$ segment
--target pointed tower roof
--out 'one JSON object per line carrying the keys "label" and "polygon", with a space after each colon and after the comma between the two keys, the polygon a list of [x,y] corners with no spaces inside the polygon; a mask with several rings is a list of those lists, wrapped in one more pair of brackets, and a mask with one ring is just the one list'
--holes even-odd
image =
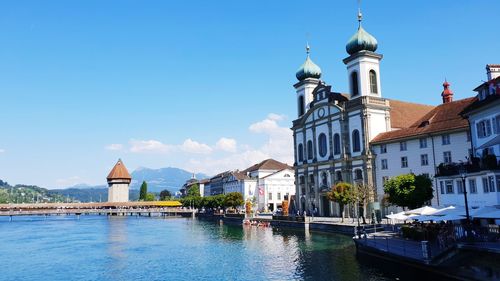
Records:
{"label": "pointed tower roof", "polygon": [[449,89],[450,85],[445,78],[445,82],[443,83],[443,87],[444,89],[442,93],[441,94],[443,101],[443,103],[448,103],[453,101],[453,93],[451,89],[450,88]]}
{"label": "pointed tower roof", "polygon": [[129,182],[132,178],[127,169],[123,163],[121,159],[120,158],[108,175],[107,178],[108,181],[120,179],[129,180]]}

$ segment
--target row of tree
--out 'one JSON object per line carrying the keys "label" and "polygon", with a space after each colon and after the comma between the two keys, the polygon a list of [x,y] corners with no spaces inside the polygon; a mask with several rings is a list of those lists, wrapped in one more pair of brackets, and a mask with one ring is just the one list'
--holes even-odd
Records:
{"label": "row of tree", "polygon": [[[431,179],[425,175],[415,175],[410,173],[394,177],[384,183],[385,201],[389,204],[412,209],[420,207],[433,198],[433,191]],[[365,212],[368,202],[373,199],[374,191],[374,187],[364,184],[358,184],[352,185],[349,183],[341,182],[334,185],[331,190],[327,193],[327,198],[331,201],[338,203],[342,214],[342,218],[344,218],[344,206],[356,203],[358,204],[360,216],[365,220]]]}
{"label": "row of tree", "polygon": [[[155,201],[157,196],[153,193],[148,192],[148,189],[146,181],[143,181],[143,182],[140,188],[139,199],[139,201]],[[173,200],[172,195],[170,191],[165,189],[160,192],[159,197],[160,201],[164,201]]]}
{"label": "row of tree", "polygon": [[195,184],[189,188],[186,193],[186,196],[180,199],[181,203],[186,207],[211,209],[222,209],[231,208],[237,210],[239,206],[243,206],[244,202],[243,195],[238,192],[234,192],[226,194],[222,194],[218,195],[201,197],[199,190],[199,185]]}

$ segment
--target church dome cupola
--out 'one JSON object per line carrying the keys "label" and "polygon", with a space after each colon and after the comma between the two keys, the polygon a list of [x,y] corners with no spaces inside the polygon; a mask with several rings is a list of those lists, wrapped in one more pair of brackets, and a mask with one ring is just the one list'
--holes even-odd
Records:
{"label": "church dome cupola", "polygon": [[351,37],[346,46],[346,50],[348,54],[352,55],[360,51],[368,51],[375,52],[378,46],[377,40],[373,36],[363,29],[361,23],[362,19],[362,15],[360,11],[358,11],[358,20],[359,24],[357,32]]}
{"label": "church dome cupola", "polygon": [[307,78],[314,78],[319,79],[321,76],[321,71],[320,67],[313,62],[310,58],[310,48],[308,44],[306,47],[307,56],[306,60],[302,65],[297,71],[296,73],[296,77],[299,81],[303,81]]}

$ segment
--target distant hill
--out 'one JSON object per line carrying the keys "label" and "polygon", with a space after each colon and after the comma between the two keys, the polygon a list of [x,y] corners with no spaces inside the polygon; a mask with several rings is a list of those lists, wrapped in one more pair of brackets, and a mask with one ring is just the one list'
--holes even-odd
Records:
{"label": "distant hill", "polygon": [[[131,173],[132,179],[131,189],[140,189],[140,185],[142,184],[142,181],[146,181],[148,184],[148,191],[155,192],[159,192],[165,189],[167,189],[173,193],[177,192],[182,187],[184,183],[192,177],[192,173],[182,169],[170,167],[166,168],[155,169],[143,168],[139,168]],[[202,179],[210,177],[201,173],[195,174],[197,179]]]}
{"label": "distant hill", "polygon": [[[139,168],[132,172],[132,181],[129,193],[129,199],[132,201],[137,200],[139,196],[139,190],[143,180],[148,183],[148,192],[158,193],[167,188],[172,194],[178,191],[187,180],[191,179],[192,173],[182,169],[169,167],[159,169]],[[85,202],[91,202],[107,201],[108,191],[108,185],[102,185],[92,186],[84,184],[79,184],[77,185],[62,189],[55,189],[49,190],[50,194],[57,195],[63,198],[70,198],[76,201]],[[201,173],[195,175],[197,179],[202,179],[210,177]]]}
{"label": "distant hill", "polygon": [[[100,186],[92,187],[86,186],[82,188],[80,187],[75,187],[63,189],[58,189],[48,190],[52,194],[57,194],[66,198],[69,197],[76,201],[83,202],[106,202],[108,199],[108,187],[106,186],[98,187]],[[129,200],[134,201],[138,200],[139,196],[139,191],[134,189],[129,189]]]}
{"label": "distant hill", "polygon": [[[69,200],[63,196],[59,194],[51,193],[51,191],[34,185],[26,185],[20,184],[13,186],[8,183],[4,181],[0,180],[0,203],[32,203],[39,202],[37,203],[48,202],[64,202]],[[70,197],[69,201],[72,201]]]}

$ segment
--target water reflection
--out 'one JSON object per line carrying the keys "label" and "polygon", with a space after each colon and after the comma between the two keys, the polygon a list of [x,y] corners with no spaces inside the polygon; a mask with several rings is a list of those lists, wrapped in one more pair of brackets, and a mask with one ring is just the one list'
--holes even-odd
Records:
{"label": "water reflection", "polygon": [[108,220],[108,224],[106,225],[107,237],[106,250],[111,261],[107,262],[107,265],[110,267],[108,272],[106,272],[109,279],[120,280],[126,279],[126,276],[122,276],[127,267],[128,257],[126,250],[128,244],[127,227],[127,217],[115,216],[110,216]]}

